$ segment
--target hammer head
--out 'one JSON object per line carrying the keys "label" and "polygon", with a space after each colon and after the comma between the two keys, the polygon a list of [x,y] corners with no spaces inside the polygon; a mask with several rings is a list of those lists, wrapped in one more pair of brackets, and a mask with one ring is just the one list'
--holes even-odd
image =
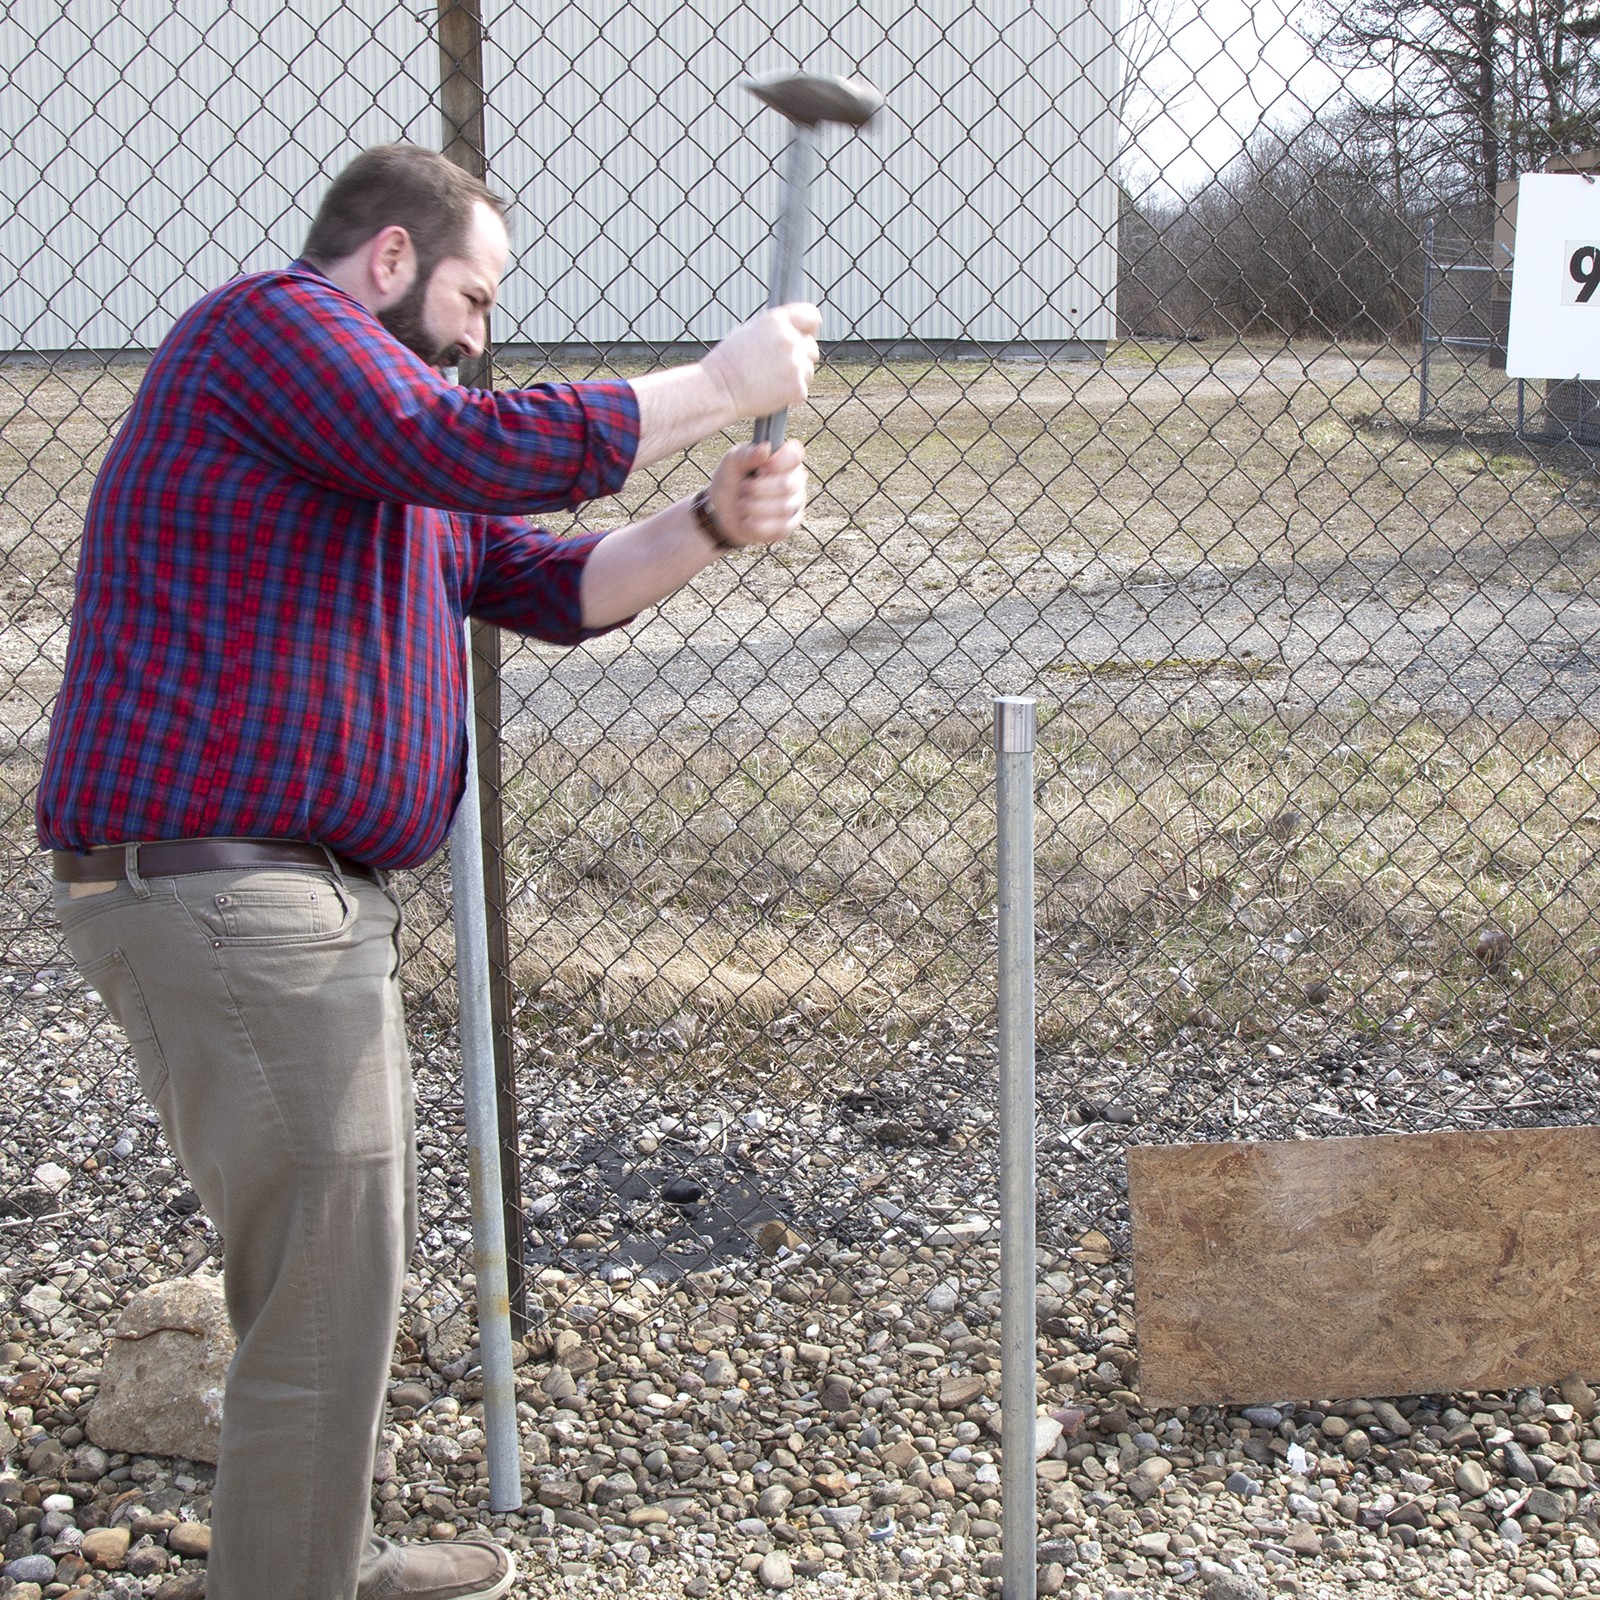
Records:
{"label": "hammer head", "polygon": [[869,85],[859,80],[827,75],[793,73],[745,82],[744,86],[759,99],[801,126],[814,127],[822,123],[836,123],[858,128],[866,124],[883,104],[883,96]]}

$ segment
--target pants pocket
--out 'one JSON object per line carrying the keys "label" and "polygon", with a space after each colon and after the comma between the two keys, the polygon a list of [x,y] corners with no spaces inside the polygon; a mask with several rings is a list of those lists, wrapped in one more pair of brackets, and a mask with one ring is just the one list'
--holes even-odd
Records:
{"label": "pants pocket", "polygon": [[352,897],[331,873],[327,875],[281,870],[233,878],[222,888],[211,888],[199,877],[180,883],[179,894],[190,913],[215,943],[237,946],[284,946],[337,941],[348,929],[356,913]]}
{"label": "pants pocket", "polygon": [[125,1033],[134,1055],[141,1089],[153,1106],[168,1086],[168,1070],[142,991],[121,949],[114,948],[80,966],[85,980],[104,1000],[112,1016]]}

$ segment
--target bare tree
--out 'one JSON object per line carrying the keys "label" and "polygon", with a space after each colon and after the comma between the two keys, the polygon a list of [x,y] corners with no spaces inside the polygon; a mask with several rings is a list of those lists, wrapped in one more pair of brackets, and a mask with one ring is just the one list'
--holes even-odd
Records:
{"label": "bare tree", "polygon": [[1343,338],[1406,336],[1413,331],[1419,288],[1418,232],[1422,213],[1396,159],[1393,130],[1365,106],[1346,102],[1289,131],[1263,130],[1228,168],[1183,203],[1135,212],[1123,229],[1124,272],[1118,302],[1127,331],[1186,336],[1224,332]]}
{"label": "bare tree", "polygon": [[1443,203],[1471,201],[1488,210],[1499,180],[1541,165],[1552,155],[1575,151],[1600,141],[1600,0],[1313,0],[1303,31],[1326,61],[1355,73],[1379,72],[1390,87],[1383,114],[1419,133],[1420,171]]}

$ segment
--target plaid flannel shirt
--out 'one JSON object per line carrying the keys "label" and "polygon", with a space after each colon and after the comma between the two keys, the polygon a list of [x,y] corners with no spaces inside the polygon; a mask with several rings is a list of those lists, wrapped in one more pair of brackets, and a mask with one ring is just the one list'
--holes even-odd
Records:
{"label": "plaid flannel shirt", "polygon": [[600,535],[556,539],[521,518],[617,491],[626,479],[638,442],[638,406],[628,384],[595,382],[490,393],[454,387],[389,335],[372,314],[303,261],[284,270],[244,276],[207,296],[181,318],[156,354],[96,480],[87,513],[63,684],[54,709],[37,804],[40,842],[69,850],[136,840],[237,836],[312,841],[381,868],[416,866],[442,843],[464,786],[466,663],[460,621],[468,613],[557,644],[592,636],[580,625],[580,574]]}

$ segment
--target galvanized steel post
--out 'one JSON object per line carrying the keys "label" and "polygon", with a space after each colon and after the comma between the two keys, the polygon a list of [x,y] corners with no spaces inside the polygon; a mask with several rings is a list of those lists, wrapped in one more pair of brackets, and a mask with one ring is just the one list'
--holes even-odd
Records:
{"label": "galvanized steel post", "polygon": [[998,905],[1002,1371],[1002,1580],[1004,1600],[1034,1600],[1036,1589],[1036,1335],[1033,795],[1033,756],[1036,734],[1036,702],[1030,697],[997,697],[993,703],[997,768],[997,877]]}
{"label": "galvanized steel post", "polygon": [[478,780],[470,670],[467,674],[467,767],[464,797],[457,811],[451,837],[451,883],[472,1213],[476,1294],[491,1511],[516,1511],[523,1504],[515,1405],[504,1214],[502,1207],[500,1152],[483,861],[483,837],[477,801]]}

